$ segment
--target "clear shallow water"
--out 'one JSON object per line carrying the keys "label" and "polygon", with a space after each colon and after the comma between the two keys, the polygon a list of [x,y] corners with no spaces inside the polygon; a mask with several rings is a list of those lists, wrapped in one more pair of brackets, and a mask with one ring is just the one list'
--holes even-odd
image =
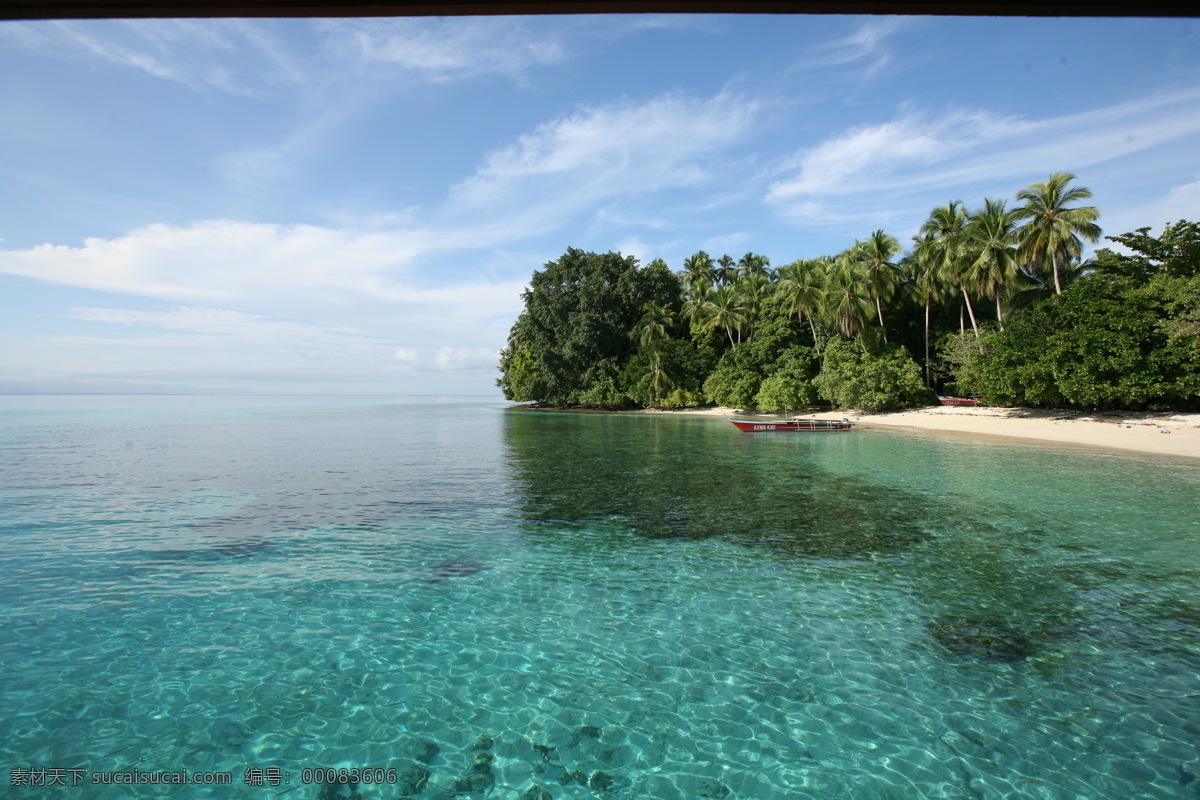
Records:
{"label": "clear shallow water", "polygon": [[[514,412],[486,399],[26,398],[0,397],[0,752],[10,768],[231,771],[232,787],[4,787],[4,797],[350,797],[348,790],[300,783],[303,768],[352,766],[396,769],[396,784],[359,786],[363,798],[1061,798],[1200,798],[1200,464],[1189,461],[860,430],[845,435],[739,434],[722,420]],[[286,770],[292,781],[273,788],[245,785],[246,768]]]}

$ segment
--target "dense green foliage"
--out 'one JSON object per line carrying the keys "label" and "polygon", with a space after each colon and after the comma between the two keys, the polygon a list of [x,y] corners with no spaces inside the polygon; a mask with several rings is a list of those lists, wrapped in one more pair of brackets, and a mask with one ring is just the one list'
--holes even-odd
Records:
{"label": "dense green foliage", "polygon": [[813,380],[820,364],[813,348],[795,346],[790,348],[776,361],[767,377],[763,379],[753,402],[754,407],[767,410],[799,409],[818,403],[818,395]]}
{"label": "dense green foliage", "polygon": [[[1200,276],[1178,277],[1163,271],[1144,281],[1132,276],[1144,274],[1139,264],[1128,264],[1128,269],[1106,269],[1079,280],[1069,289],[1015,318],[1005,331],[986,334],[977,343],[961,340],[950,345],[959,385],[980,393],[1001,405],[1067,405],[1091,408],[1140,408],[1170,406],[1190,409],[1200,406],[1200,334],[1194,323],[1194,310],[1200,306]],[[1104,258],[1111,264],[1125,257],[1109,253]]]}
{"label": "dense green foliage", "polygon": [[633,406],[679,407],[713,403],[736,408],[797,409],[822,403],[866,409],[891,409],[934,402],[934,392],[984,395],[992,404],[1099,408],[1200,407],[1200,224],[1180,220],[1154,237],[1147,228],[1109,238],[1130,252],[1100,249],[1090,261],[1080,262],[1083,243],[1099,238],[1098,209],[1077,205],[1091,194],[1063,172],[1019,192],[1020,207],[990,198],[976,211],[957,200],[932,210],[906,254],[899,242],[879,229],[839,254],[797,260],[773,270],[767,257],[750,252],[738,259],[695,252],[675,274],[660,259],[640,268],[634,258],[570,250],[535,273],[501,360],[499,385],[510,400],[610,408]]}
{"label": "dense green foliage", "polygon": [[847,408],[888,409],[928,404],[934,400],[931,392],[923,385],[919,366],[904,349],[898,346],[887,346],[879,355],[871,355],[852,343],[844,341],[834,341],[826,352],[824,364],[814,383],[821,395],[831,400],[835,406]]}
{"label": "dense green foliage", "polygon": [[1200,273],[1200,224],[1182,220],[1174,224],[1167,224],[1159,237],[1149,236],[1150,227],[1140,228],[1133,232],[1107,238],[1120,244],[1134,252],[1130,255],[1119,254],[1107,249],[1099,251],[1092,262],[1097,272],[1106,272],[1146,280],[1158,275],[1181,277],[1190,277]]}
{"label": "dense green foliage", "polygon": [[547,264],[531,278],[530,289],[524,293],[525,309],[514,325],[509,347],[502,353],[500,385],[507,397],[562,405],[588,403],[611,405],[623,402],[617,378],[631,352],[630,333],[643,316],[646,303],[673,304],[681,291],[677,277],[660,261],[640,270],[635,259],[613,253],[597,254],[570,248],[562,257]]}

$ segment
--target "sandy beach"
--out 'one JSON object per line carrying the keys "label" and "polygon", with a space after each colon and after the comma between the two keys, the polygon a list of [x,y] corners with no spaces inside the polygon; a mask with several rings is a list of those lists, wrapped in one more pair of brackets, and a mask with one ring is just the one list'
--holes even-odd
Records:
{"label": "sandy beach", "polygon": [[[1200,458],[1200,413],[1181,414],[1124,412],[1102,412],[1092,413],[1068,410],[1042,410],[1015,408],[949,407],[938,406],[894,412],[874,413],[851,411],[818,412],[801,416],[829,419],[849,418],[865,427],[885,427],[918,431],[934,435],[990,437],[1194,458]],[[641,413],[751,417],[755,416],[776,417],[780,415],[717,407],[671,411],[647,410]]]}

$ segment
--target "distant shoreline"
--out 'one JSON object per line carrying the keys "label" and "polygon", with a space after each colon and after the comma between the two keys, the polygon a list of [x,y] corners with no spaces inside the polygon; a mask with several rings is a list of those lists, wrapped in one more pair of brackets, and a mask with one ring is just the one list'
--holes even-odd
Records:
{"label": "distant shoreline", "polygon": [[[976,438],[1014,440],[1192,458],[1200,458],[1200,413],[1108,412],[1089,413],[1071,410],[937,406],[893,412],[825,411],[799,415],[819,419],[850,419],[865,427],[897,428],[936,435],[965,436]],[[554,409],[525,406],[528,410],[647,414],[683,416],[783,416],[777,413],[751,412],[723,407],[708,407],[673,410],[637,409],[613,412],[594,409]]]}

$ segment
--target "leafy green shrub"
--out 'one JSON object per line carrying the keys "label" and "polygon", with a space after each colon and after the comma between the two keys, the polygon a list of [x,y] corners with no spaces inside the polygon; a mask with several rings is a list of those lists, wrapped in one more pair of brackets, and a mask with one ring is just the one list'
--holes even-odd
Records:
{"label": "leafy green shrub", "polygon": [[588,389],[574,395],[571,404],[587,407],[612,409],[625,407],[631,404],[630,398],[618,388],[614,379],[610,377],[604,377],[592,383]]}
{"label": "leafy green shrub", "polygon": [[679,388],[675,388],[669,392],[661,402],[662,407],[667,408],[687,408],[702,405],[703,401],[702,395],[698,393]]}
{"label": "leafy green shrub", "polygon": [[536,358],[531,351],[522,348],[501,351],[500,368],[504,376],[497,380],[497,385],[501,388],[506,399],[518,402],[528,402],[537,400],[545,396],[545,380]]}
{"label": "leafy green shrub", "polygon": [[1197,359],[1194,338],[1185,334],[1188,304],[1200,300],[1200,278],[1185,279],[1162,274],[1141,285],[1136,278],[1104,272],[1075,282],[1068,290],[1011,319],[1004,332],[985,334],[973,348],[968,340],[959,342],[957,363],[951,363],[957,381],[998,404],[1036,406],[1072,405],[1089,408],[1140,408],[1167,404],[1185,407],[1200,406],[1200,363]]}
{"label": "leafy green shrub", "polygon": [[817,392],[812,382],[815,371],[815,354],[810,347],[792,346],[777,361],[770,375],[762,381],[754,402],[757,407],[763,409],[798,409],[817,403]]}
{"label": "leafy green shrub", "polygon": [[904,349],[894,345],[885,347],[879,355],[868,355],[855,343],[840,338],[832,342],[826,352],[823,367],[813,383],[820,394],[838,407],[883,410],[928,404],[933,399],[922,383],[919,366]]}
{"label": "leafy green shrub", "polygon": [[723,358],[722,363],[706,380],[703,385],[703,393],[707,400],[720,406],[744,408],[755,408],[755,401],[762,378],[760,374],[751,369],[739,365],[731,361],[727,364]]}

